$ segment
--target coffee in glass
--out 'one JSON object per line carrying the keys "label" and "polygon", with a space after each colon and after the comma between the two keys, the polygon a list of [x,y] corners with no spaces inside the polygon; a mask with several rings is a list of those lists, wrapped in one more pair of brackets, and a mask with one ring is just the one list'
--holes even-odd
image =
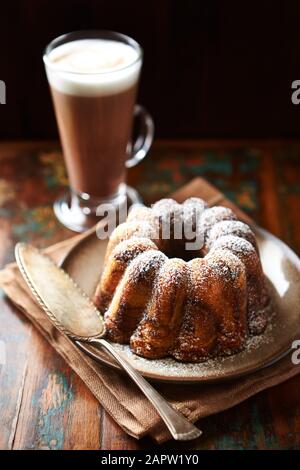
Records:
{"label": "coffee in glass", "polygon": [[[86,230],[97,221],[96,215],[97,207],[103,203],[120,204],[127,195],[135,203],[138,199],[137,193],[126,185],[126,168],[134,165],[145,156],[151,144],[153,135],[153,123],[147,112],[140,106],[135,107],[138,82],[142,63],[142,53],[138,44],[132,39],[118,33],[90,31],[68,34],[56,39],[46,48],[44,59],[55,110],[61,141],[71,187],[71,195],[55,203],[55,212],[59,219],[68,227],[78,231]],[[131,144],[132,127],[134,113],[140,121],[141,131],[135,144]]]}

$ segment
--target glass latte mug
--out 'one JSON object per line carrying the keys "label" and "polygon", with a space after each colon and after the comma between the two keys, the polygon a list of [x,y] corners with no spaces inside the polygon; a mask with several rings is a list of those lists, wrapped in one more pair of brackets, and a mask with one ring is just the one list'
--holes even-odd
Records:
{"label": "glass latte mug", "polygon": [[[126,168],[134,166],[145,157],[152,143],[154,126],[151,117],[143,107],[135,105],[139,77],[142,64],[142,50],[136,41],[122,34],[106,31],[81,31],[67,34],[57,38],[47,46],[43,57],[54,105],[57,122],[71,190],[65,197],[55,202],[54,206],[55,214],[64,225],[75,231],[85,231],[97,222],[97,209],[103,204],[121,205],[126,199],[127,204],[139,202],[139,197],[136,191],[126,185]],[[138,126],[137,137],[132,142],[132,129],[134,119]]]}

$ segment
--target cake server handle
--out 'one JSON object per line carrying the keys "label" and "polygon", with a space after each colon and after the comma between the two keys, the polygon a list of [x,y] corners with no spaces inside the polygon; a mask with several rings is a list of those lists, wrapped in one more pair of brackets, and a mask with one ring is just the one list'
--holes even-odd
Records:
{"label": "cake server handle", "polygon": [[[97,339],[91,339],[87,342],[90,344],[98,345],[102,347],[111,354],[116,361],[132,379],[152,404],[166,425],[174,439],[185,441],[194,439],[198,437],[202,434],[202,431],[200,430],[186,419],[183,415],[172,407],[131,365],[124,357],[120,355],[112,345],[104,339],[101,338]],[[77,345],[82,347],[81,342],[76,341]]]}

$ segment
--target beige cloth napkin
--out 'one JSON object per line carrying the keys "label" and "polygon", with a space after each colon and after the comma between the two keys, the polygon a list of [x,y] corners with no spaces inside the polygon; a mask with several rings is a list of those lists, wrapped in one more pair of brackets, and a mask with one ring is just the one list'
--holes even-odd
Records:
{"label": "beige cloth napkin", "polygon": [[[159,444],[171,438],[170,434],[151,405],[129,378],[105,366],[97,364],[78,349],[72,342],[53,327],[43,312],[30,295],[24,282],[15,264],[9,264],[0,274],[0,284],[8,296],[26,315],[35,325],[48,341],[82,379],[105,409],[126,432],[138,439],[146,435],[151,435]],[[234,406],[260,391],[280,383],[294,376],[300,372],[300,368],[293,365],[289,355],[275,364],[256,373],[237,380],[218,384],[206,385],[182,385],[160,384],[155,385],[165,398],[178,409],[190,420],[194,422],[200,418],[211,415]],[[249,222],[249,218],[222,195],[218,190],[201,178],[197,178],[175,193],[173,197],[180,202],[191,196],[196,196],[204,199],[211,205],[220,204],[232,207],[238,213],[239,217]],[[69,250],[80,240],[87,235],[83,234],[49,247],[46,251],[56,262],[60,262]]]}

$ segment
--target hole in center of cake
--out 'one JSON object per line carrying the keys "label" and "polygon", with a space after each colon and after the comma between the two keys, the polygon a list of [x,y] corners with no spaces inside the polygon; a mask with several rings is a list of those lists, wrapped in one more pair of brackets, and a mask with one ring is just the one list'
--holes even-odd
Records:
{"label": "hole in center of cake", "polygon": [[168,239],[160,230],[159,240],[157,244],[163,253],[170,258],[179,258],[185,261],[190,261],[195,258],[203,258],[205,254],[204,249],[203,237],[200,235],[197,236],[186,238],[183,231],[181,238],[177,238],[173,230],[171,230]]}
{"label": "hole in center of cake", "polygon": [[156,238],[158,247],[164,254],[170,258],[180,258],[187,261],[204,256],[204,237],[201,229],[200,218],[203,212],[203,204],[197,210],[192,204],[191,208],[187,203],[184,207],[171,200],[164,200],[154,206],[154,225],[156,230]]}

